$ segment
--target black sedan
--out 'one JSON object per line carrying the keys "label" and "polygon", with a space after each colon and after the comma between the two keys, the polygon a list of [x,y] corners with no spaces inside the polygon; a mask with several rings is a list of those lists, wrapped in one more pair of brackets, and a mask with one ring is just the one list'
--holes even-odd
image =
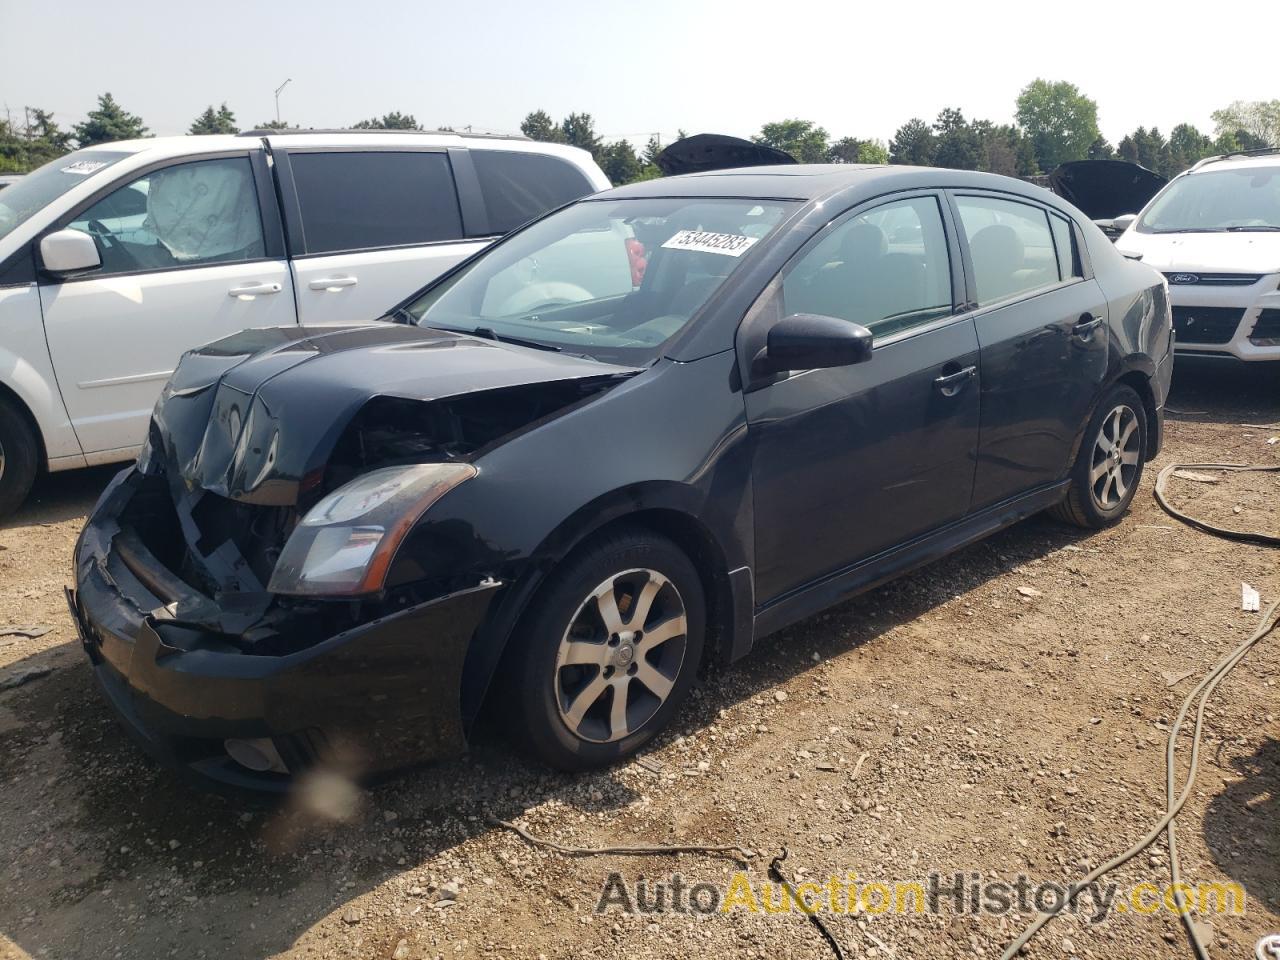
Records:
{"label": "black sedan", "polygon": [[97,679],[128,727],[159,757],[209,780],[281,788],[306,769],[334,766],[357,777],[459,752],[484,703],[507,712],[507,727],[547,763],[573,770],[631,755],[673,718],[703,661],[740,659],[760,637],[1046,508],[1072,523],[1097,528],[1123,516],[1158,445],[1172,363],[1170,305],[1161,275],[1121,257],[1080,211],[1039,188],[994,175],[904,167],[790,166],[705,173],[633,185],[581,200],[516,231],[371,325],[249,331],[186,354],[157,407],[143,456],[103,494],[77,546],[72,607]]}

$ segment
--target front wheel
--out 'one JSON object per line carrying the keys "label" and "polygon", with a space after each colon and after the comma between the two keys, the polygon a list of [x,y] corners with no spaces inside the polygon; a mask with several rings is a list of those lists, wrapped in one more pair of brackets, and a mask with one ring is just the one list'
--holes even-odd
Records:
{"label": "front wheel", "polygon": [[1145,408],[1138,394],[1129,386],[1117,385],[1104,395],[1086,429],[1078,457],[1070,476],[1070,486],[1064,500],[1051,511],[1061,520],[1084,528],[1097,529],[1113,523],[1126,513],[1134,497],[1142,475],[1147,441],[1147,425]]}
{"label": "front wheel", "polygon": [[39,465],[39,444],[26,419],[9,404],[0,398],[0,520],[19,507],[28,493],[36,476]]}
{"label": "front wheel", "polygon": [[698,573],[686,555],[670,540],[637,528],[609,535],[579,550],[547,581],[512,644],[523,644],[513,659],[514,711],[519,728],[532,752],[552,766],[573,771],[606,765],[634,753],[667,724],[689,692],[701,657],[705,630],[705,603]]}

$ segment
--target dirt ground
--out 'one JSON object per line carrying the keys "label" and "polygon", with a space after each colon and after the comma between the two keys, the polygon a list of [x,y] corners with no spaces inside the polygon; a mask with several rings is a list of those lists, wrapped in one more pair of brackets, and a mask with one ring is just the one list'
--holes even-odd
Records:
{"label": "dirt ground", "polygon": [[[273,809],[192,791],[137,752],[96,694],[61,598],[74,537],[110,469],[48,477],[32,503],[0,529],[0,625],[51,626],[40,638],[0,636],[0,686],[31,670],[29,681],[0,692],[0,958],[114,958],[721,957],[832,957],[831,949],[801,912],[593,913],[608,876],[728,884],[737,864],[709,855],[569,857],[535,848],[487,820],[495,814],[564,844],[739,843],[757,852],[746,869],[752,884],[765,883],[767,861],[786,845],[788,880],[924,881],[930,872],[1070,882],[1141,836],[1163,811],[1166,725],[1200,675],[1249,634],[1259,615],[1240,611],[1241,580],[1258,587],[1265,603],[1280,596],[1280,552],[1207,537],[1173,521],[1153,503],[1149,468],[1131,515],[1110,530],[1087,535],[1040,516],[763,642],[747,661],[702,683],[675,727],[636,763],[582,777],[551,774],[512,755],[497,730],[483,730],[469,758],[416,771],[360,794],[348,820],[325,822],[291,807]],[[1208,712],[1197,786],[1178,823],[1185,880],[1241,884],[1248,897],[1243,916],[1208,916],[1212,955],[1245,958],[1261,935],[1280,931],[1280,635],[1272,635],[1224,683]],[[1160,466],[1172,460],[1280,463],[1280,430],[1241,426],[1280,422],[1280,376],[1262,371],[1179,372]],[[945,901],[939,913],[835,914],[827,923],[850,957],[997,957],[1030,915],[959,915]],[[1031,946],[1030,957],[1148,958],[1191,955],[1175,915],[1165,911],[1056,919]],[[1211,519],[1280,533],[1280,474],[1250,474],[1207,484],[1175,480],[1174,498]],[[1162,845],[1116,872],[1121,887],[1169,879]]]}

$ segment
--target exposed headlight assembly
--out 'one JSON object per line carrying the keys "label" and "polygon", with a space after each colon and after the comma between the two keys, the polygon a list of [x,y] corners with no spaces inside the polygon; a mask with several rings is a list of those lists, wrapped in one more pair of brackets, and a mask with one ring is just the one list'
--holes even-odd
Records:
{"label": "exposed headlight assembly", "polygon": [[292,532],[275,567],[268,588],[270,592],[291,595],[356,595],[375,592],[383,588],[392,558],[407,533],[428,508],[451,489],[477,474],[474,466],[462,463],[433,463],[380,468],[362,476],[327,495],[311,509]]}

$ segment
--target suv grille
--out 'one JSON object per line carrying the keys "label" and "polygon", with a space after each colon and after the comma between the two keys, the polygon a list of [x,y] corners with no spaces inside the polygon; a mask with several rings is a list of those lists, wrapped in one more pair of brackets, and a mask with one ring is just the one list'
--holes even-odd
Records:
{"label": "suv grille", "polygon": [[1256,346],[1280,346],[1280,309],[1269,308],[1261,311],[1249,338]]}
{"label": "suv grille", "polygon": [[1179,343],[1214,344],[1227,343],[1232,339],[1244,315],[1244,310],[1237,308],[1209,307],[1192,307],[1175,305],[1172,309],[1174,329]]}
{"label": "suv grille", "polygon": [[1247,286],[1258,282],[1263,275],[1251,274],[1167,272],[1164,275],[1171,284],[1180,285],[1192,284],[1222,286]]}

